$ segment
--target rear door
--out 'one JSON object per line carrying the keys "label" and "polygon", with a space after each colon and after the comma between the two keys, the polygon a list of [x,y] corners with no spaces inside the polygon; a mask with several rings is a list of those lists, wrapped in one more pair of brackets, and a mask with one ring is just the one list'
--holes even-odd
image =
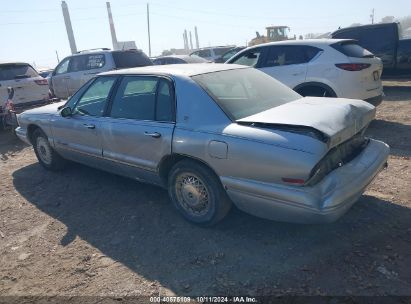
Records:
{"label": "rear door", "polygon": [[122,78],[112,102],[109,114],[102,124],[103,152],[104,158],[124,168],[122,173],[136,178],[153,182],[158,182],[158,165],[163,157],[171,153],[171,144],[175,118],[174,94],[172,82],[165,78],[142,76],[126,76]]}
{"label": "rear door", "polygon": [[307,65],[308,61],[306,57],[304,46],[292,46],[274,45],[267,47],[268,51],[258,68],[262,71],[285,84],[291,88],[293,88],[305,81],[307,70]]}
{"label": "rear door", "polygon": [[105,56],[104,54],[92,53],[72,57],[69,67],[69,70],[68,89],[69,94],[72,95],[83,85],[97,74],[101,72],[106,63]]}

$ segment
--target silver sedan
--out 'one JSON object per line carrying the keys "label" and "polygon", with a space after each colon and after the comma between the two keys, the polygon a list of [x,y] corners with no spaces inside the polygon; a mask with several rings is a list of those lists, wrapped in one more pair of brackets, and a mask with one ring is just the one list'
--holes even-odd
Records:
{"label": "silver sedan", "polygon": [[331,222],[342,216],[361,195],[366,187],[387,163],[389,148],[385,143],[364,137],[364,132],[375,115],[375,107],[360,100],[314,97],[304,98],[264,73],[244,66],[212,64],[182,65],[154,66],[114,71],[98,75],[82,87],[65,104],[54,104],[24,112],[18,117],[19,125],[16,132],[22,140],[32,145],[41,165],[47,169],[55,170],[63,168],[67,159],[167,188],[172,203],[186,219],[197,224],[211,225],[225,217],[233,203],[240,209],[257,216],[275,220],[304,223]]}

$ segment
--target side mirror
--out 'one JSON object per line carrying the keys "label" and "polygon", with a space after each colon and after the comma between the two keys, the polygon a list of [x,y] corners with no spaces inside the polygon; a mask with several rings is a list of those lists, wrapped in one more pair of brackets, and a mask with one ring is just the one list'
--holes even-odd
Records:
{"label": "side mirror", "polygon": [[72,111],[70,107],[66,107],[62,109],[60,113],[62,117],[68,117],[72,116]]}

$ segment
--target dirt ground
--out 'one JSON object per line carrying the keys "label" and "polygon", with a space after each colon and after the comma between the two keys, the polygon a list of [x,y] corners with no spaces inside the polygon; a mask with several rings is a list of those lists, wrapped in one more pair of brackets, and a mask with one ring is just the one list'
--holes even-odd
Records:
{"label": "dirt ground", "polygon": [[271,295],[411,295],[411,81],[385,82],[386,99],[378,109],[377,119],[371,124],[368,133],[371,137],[383,140],[392,147],[388,169],[380,173],[366,192],[347,214],[333,224],[321,225],[299,225],[262,220],[234,209],[223,222],[212,228],[200,228],[186,222],[174,211],[164,190],[73,163],[66,171],[55,173],[46,171],[38,164],[32,149],[6,133],[0,132],[0,295],[93,295],[117,297],[135,295]]}

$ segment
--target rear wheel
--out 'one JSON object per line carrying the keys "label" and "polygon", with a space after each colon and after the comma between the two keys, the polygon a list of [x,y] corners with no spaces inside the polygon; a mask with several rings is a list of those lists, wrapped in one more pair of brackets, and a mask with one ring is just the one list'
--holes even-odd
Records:
{"label": "rear wheel", "polygon": [[196,224],[208,226],[215,224],[224,218],[231,208],[231,202],[221,184],[217,176],[207,167],[194,161],[188,160],[183,160],[174,165],[170,172],[168,182],[168,189],[171,200],[176,209],[189,221]]}
{"label": "rear wheel", "polygon": [[40,129],[36,129],[33,133],[33,147],[38,160],[40,164],[44,167],[49,170],[58,170],[63,168],[65,164],[65,160],[53,150],[49,143],[48,139],[44,132]]}

